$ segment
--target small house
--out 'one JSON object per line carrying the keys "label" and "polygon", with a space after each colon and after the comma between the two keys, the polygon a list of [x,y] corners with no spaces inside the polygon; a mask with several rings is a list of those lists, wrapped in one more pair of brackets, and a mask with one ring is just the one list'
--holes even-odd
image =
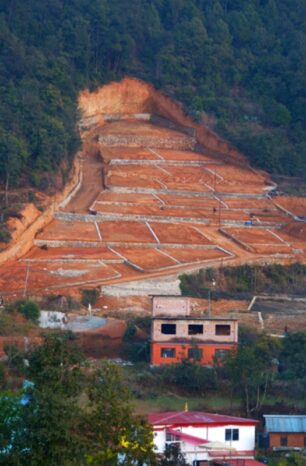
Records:
{"label": "small house", "polygon": [[236,464],[242,465],[255,466],[261,464],[254,460],[255,448],[255,429],[258,423],[256,420],[197,411],[185,411],[181,412],[173,412],[153,413],[149,415],[149,421],[153,428],[155,448],[158,454],[163,454],[167,444],[175,443],[180,445],[181,451],[185,457],[186,461],[194,466],[200,466],[208,464],[227,464],[236,466]]}
{"label": "small house", "polygon": [[286,450],[297,449],[297,450],[306,448],[306,415],[282,415],[275,414],[271,415],[264,415],[265,425],[265,429],[269,437],[269,445],[272,450]]}

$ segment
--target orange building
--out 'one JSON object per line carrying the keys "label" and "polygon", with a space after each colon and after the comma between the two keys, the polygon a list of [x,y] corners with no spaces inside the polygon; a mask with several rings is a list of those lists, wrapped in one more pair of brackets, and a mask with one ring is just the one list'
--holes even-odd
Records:
{"label": "orange building", "polygon": [[238,324],[236,319],[222,318],[216,318],[191,315],[190,302],[188,298],[174,297],[153,297],[153,312],[151,336],[151,365],[160,365],[178,363],[184,359],[188,359],[201,362],[204,365],[212,365],[216,359],[223,359],[228,352],[236,348],[238,340]]}

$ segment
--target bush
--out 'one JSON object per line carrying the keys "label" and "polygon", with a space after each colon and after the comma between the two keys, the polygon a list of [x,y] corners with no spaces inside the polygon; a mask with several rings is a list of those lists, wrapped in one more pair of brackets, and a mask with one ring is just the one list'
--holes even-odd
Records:
{"label": "bush", "polygon": [[157,371],[162,381],[166,384],[173,384],[188,391],[196,393],[204,393],[205,391],[216,390],[216,383],[215,372],[211,369],[186,359],[180,363],[158,368]]}
{"label": "bush", "polygon": [[4,389],[5,387],[6,381],[5,366],[3,362],[0,362],[0,389]]}
{"label": "bush", "polygon": [[40,310],[38,304],[32,301],[28,300],[22,300],[17,303],[17,307],[18,311],[22,314],[29,320],[36,324],[38,323],[40,315]]}
{"label": "bush", "polygon": [[99,296],[99,292],[98,289],[94,288],[96,289],[82,289],[81,291],[82,295],[82,299],[81,301],[83,305],[87,307],[89,304],[93,306],[94,305],[95,305]]}
{"label": "bush", "polygon": [[148,323],[151,322],[151,318],[149,319],[141,317],[129,320],[127,326],[126,330],[123,336],[123,342],[122,353],[124,358],[135,363],[140,362],[150,362],[150,345],[148,339],[144,339],[137,336],[137,326],[143,326],[147,331],[148,327]]}
{"label": "bush", "polygon": [[7,243],[11,240],[11,235],[7,228],[5,226],[1,226],[0,229],[0,242]]}

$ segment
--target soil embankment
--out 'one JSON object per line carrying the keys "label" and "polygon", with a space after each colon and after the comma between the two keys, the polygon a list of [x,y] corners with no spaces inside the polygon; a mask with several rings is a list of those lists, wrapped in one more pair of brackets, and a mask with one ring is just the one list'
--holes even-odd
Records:
{"label": "soil embankment", "polygon": [[[7,254],[6,259],[21,258],[3,266],[0,272],[0,291],[12,295],[18,293],[51,294],[84,288],[102,286],[109,295],[120,296],[112,287],[116,286],[125,294],[150,294],[149,288],[171,294],[179,274],[186,271],[245,263],[306,261],[306,240],[291,234],[300,222],[293,222],[293,227],[287,228],[292,219],[267,193],[273,184],[268,174],[251,169],[244,158],[212,132],[190,120],[178,105],[149,85],[138,80],[126,78],[119,83],[112,83],[91,94],[85,90],[80,97],[80,107],[83,113],[82,128],[83,147],[70,183],[46,211],[33,222]],[[159,118],[151,118],[155,111]],[[197,143],[203,144],[200,152]]]}
{"label": "soil embankment", "polygon": [[79,98],[79,104],[84,120],[97,121],[105,116],[126,115],[139,115],[152,114],[161,116],[179,125],[195,129],[197,140],[203,147],[235,159],[240,162],[245,161],[245,157],[236,149],[202,124],[197,124],[189,117],[184,112],[181,105],[155,89],[152,85],[134,78],[126,78],[119,82],[114,82],[100,88],[96,91],[91,93],[87,90],[82,92]]}

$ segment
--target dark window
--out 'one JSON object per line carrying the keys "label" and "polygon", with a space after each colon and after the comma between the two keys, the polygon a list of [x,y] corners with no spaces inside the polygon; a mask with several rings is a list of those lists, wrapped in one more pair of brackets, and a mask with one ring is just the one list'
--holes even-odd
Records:
{"label": "dark window", "polygon": [[189,326],[188,324],[188,334],[191,335],[203,334],[203,325],[194,324],[190,324]]}
{"label": "dark window", "polygon": [[239,429],[225,429],[225,441],[238,441],[239,439]]}
{"label": "dark window", "polygon": [[304,438],[304,447],[306,447],[306,435]]}
{"label": "dark window", "polygon": [[166,432],[166,442],[178,442],[180,440],[179,435],[176,435],[167,431]]}
{"label": "dark window", "polygon": [[176,333],[176,324],[161,324],[161,333],[169,335],[175,335]]}
{"label": "dark window", "polygon": [[231,329],[230,325],[216,325],[215,334],[217,335],[221,335],[225,336],[226,335],[230,335],[231,331]]}
{"label": "dark window", "polygon": [[176,354],[176,352],[175,348],[161,348],[161,357],[164,358],[174,358]]}
{"label": "dark window", "polygon": [[188,351],[188,358],[191,359],[197,360],[201,360],[203,355],[203,350],[198,348],[189,348]]}
{"label": "dark window", "polygon": [[215,358],[218,360],[224,360],[229,353],[229,350],[225,349],[216,349],[215,352]]}
{"label": "dark window", "polygon": [[288,445],[288,441],[287,436],[281,436],[280,441],[280,446],[282,446],[286,447]]}

